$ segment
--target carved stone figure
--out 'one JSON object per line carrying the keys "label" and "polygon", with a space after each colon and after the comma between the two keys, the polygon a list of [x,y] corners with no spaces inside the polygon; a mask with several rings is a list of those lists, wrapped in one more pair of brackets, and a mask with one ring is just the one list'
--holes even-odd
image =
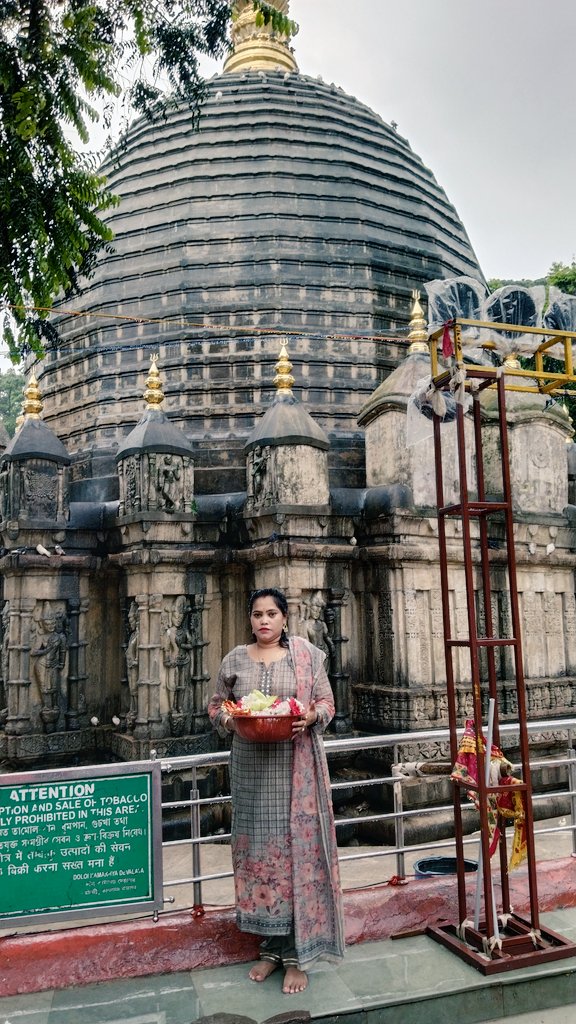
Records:
{"label": "carved stone figure", "polygon": [[56,727],[61,709],[62,678],[68,647],[68,641],[65,629],[66,618],[63,612],[49,609],[44,610],[36,625],[36,645],[31,648],[30,655],[32,662],[32,679],[37,685],[41,701],[40,715],[47,731],[53,731]]}
{"label": "carved stone figure", "polygon": [[263,486],[266,473],[268,457],[266,452],[258,445],[253,451],[251,472],[252,480],[252,488],[254,499],[257,500],[260,496],[263,490]]}
{"label": "carved stone figure", "polygon": [[181,468],[179,462],[174,460],[174,456],[170,454],[166,454],[158,467],[156,487],[159,507],[170,513],[176,510],[179,493],[179,483],[181,476]]}
{"label": "carved stone figure", "polygon": [[136,720],[138,708],[138,686],[139,664],[139,611],[136,602],[132,601],[128,610],[129,637],[125,655],[130,702],[129,711],[127,715],[127,727],[133,728]]}
{"label": "carved stone figure", "polygon": [[166,686],[169,709],[174,730],[178,716],[186,715],[186,696],[191,686],[191,652],[195,642],[188,628],[187,619],[189,608],[186,597],[182,596],[177,597],[170,612],[166,615],[163,636],[163,659],[166,670]]}
{"label": "carved stone figure", "polygon": [[330,658],[334,652],[334,645],[329,633],[328,627],[324,619],[323,614],[326,607],[326,603],[319,590],[313,595],[308,604],[307,609],[308,616],[305,622],[306,630],[306,635],[310,642],[321,650]]}

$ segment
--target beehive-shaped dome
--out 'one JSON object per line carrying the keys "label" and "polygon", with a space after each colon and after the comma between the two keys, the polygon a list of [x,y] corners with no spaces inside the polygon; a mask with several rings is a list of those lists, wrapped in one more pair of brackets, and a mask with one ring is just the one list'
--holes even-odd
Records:
{"label": "beehive-shaped dome", "polygon": [[290,352],[302,368],[301,399],[331,439],[333,454],[362,447],[356,420],[364,402],[398,358],[398,347],[373,340],[373,335],[402,333],[409,321],[412,290],[437,277],[483,276],[463,226],[441,187],[404,139],[374,112],[333,85],[294,72],[243,68],[217,76],[209,82],[198,131],[187,108],[173,111],[166,121],[135,123],[106,168],[112,190],[120,196],[120,204],[106,218],[115,234],[112,254],[104,255],[76,305],[99,316],[60,317],[61,346],[49,353],[42,368],[42,386],[63,441],[72,453],[107,447],[126,434],[140,417],[134,385],[153,348],[159,351],[165,375],[167,412],[194,442],[199,491],[238,490],[244,474],[242,448],[270,395],[272,368],[283,337],[290,334]]}

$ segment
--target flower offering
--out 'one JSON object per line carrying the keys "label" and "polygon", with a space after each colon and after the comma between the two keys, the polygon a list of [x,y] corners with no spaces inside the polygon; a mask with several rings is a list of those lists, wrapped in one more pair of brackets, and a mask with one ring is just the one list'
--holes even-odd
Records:
{"label": "flower offering", "polygon": [[249,716],[254,717],[285,716],[301,716],[304,712],[304,705],[294,697],[283,700],[276,696],[268,696],[257,690],[253,690],[250,694],[241,698],[239,702],[225,701],[222,705],[223,710],[234,717],[244,717]]}

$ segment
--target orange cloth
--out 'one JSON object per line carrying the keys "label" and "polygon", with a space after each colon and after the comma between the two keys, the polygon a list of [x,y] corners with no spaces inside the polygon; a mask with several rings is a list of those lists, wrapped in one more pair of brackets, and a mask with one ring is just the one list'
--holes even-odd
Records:
{"label": "orange cloth", "polygon": [[[524,793],[511,789],[502,793],[488,795],[488,822],[490,838],[489,852],[492,857],[497,848],[500,836],[498,817],[514,821],[514,834],[509,865],[509,871],[519,866],[527,856]],[[482,735],[476,739],[473,720],[468,719],[466,723],[455,764],[451,774],[452,779],[478,785],[478,752],[486,753],[486,741]],[[521,780],[509,775],[509,763],[500,748],[492,744],[490,759],[490,785],[504,785],[512,787],[521,784]],[[477,790],[468,790],[467,795],[477,808],[479,806]]]}

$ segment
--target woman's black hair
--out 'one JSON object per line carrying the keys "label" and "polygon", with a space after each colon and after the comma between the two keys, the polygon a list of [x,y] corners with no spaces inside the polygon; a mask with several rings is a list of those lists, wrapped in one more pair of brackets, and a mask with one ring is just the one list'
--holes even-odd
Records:
{"label": "woman's black hair", "polygon": [[[249,601],[249,615],[251,615],[255,601],[261,598],[268,597],[272,598],[277,607],[284,616],[288,618],[288,603],[284,593],[276,588],[263,588],[254,591],[250,594]],[[280,637],[280,646],[284,647],[288,647],[288,637],[286,631],[283,630]]]}

